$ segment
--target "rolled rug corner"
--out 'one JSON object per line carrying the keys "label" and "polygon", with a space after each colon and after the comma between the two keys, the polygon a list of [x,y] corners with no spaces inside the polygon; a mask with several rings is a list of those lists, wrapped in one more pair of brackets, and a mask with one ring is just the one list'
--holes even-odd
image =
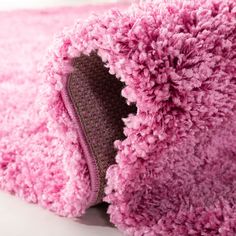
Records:
{"label": "rolled rug corner", "polygon": [[46,52],[53,39],[53,35],[62,31],[64,27],[71,27],[78,19],[85,19],[94,12],[99,15],[113,7],[122,9],[126,8],[127,4],[108,4],[96,6],[90,5],[72,8],[68,7],[36,10],[19,10],[8,12],[0,12],[0,53],[1,57],[0,70],[0,188],[29,202],[37,204],[61,216],[74,217],[81,216],[90,205],[91,191],[91,184],[87,162],[84,157],[83,149],[77,139],[77,129],[64,105],[59,98],[58,93],[49,86],[42,72]]}
{"label": "rolled rug corner", "polygon": [[[85,136],[86,142],[81,148],[87,152],[86,158],[91,181],[91,204],[96,203],[104,186],[104,170],[111,164],[106,173],[105,201],[110,204],[108,211],[112,222],[123,232],[128,235],[234,235],[236,231],[235,190],[236,165],[235,161],[236,139],[236,59],[235,55],[236,33],[236,4],[234,0],[217,1],[213,0],[195,1],[185,0],[157,1],[144,1],[123,12],[114,10],[102,15],[77,24],[59,37],[52,52],[47,69],[51,86],[66,107],[76,127],[80,142]],[[124,137],[119,139],[120,132],[116,126],[119,116],[125,122]],[[113,141],[117,151],[115,164],[107,162],[115,153],[109,153]],[[119,91],[126,101],[119,100],[115,91]],[[121,84],[116,87],[109,84],[116,79]],[[98,150],[104,145],[109,149]],[[99,137],[105,142],[101,145]]]}

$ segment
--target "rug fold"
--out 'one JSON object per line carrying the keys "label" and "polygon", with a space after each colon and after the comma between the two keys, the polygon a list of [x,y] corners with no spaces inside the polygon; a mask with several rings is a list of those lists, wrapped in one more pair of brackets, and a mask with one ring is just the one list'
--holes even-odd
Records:
{"label": "rug fold", "polygon": [[128,104],[134,104],[137,108],[137,112],[131,113],[125,120],[124,139],[115,141],[115,145],[118,150],[116,157],[116,163],[107,170],[107,184],[105,201],[111,204],[108,211],[114,224],[128,235],[233,235],[235,231],[235,188],[234,184],[236,175],[235,154],[236,128],[235,119],[236,87],[235,46],[236,40],[235,29],[236,21],[235,2],[230,0],[224,1],[176,1],[146,1],[132,7],[127,11],[111,11],[105,15],[91,18],[84,22],[79,22],[60,37],[59,42],[54,48],[48,69],[52,86],[63,91],[62,81],[72,70],[71,59],[96,52],[104,62],[110,73],[126,85],[121,93],[126,99]]}

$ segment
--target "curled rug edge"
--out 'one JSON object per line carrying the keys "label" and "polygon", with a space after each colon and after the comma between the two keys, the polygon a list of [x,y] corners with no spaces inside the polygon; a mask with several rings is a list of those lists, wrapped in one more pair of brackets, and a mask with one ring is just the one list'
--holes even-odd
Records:
{"label": "curled rug edge", "polygon": [[58,95],[63,88],[62,80],[72,71],[71,60],[82,54],[88,55],[95,50],[113,74],[127,85],[122,92],[128,103],[137,105],[138,112],[124,119],[126,126],[124,132],[127,139],[115,142],[117,150],[116,164],[111,166],[107,173],[108,183],[105,200],[110,203],[109,212],[112,221],[117,227],[128,235],[234,235],[236,231],[235,192],[236,165],[235,160],[236,141],[235,104],[236,89],[235,44],[236,5],[233,0],[219,1],[208,0],[204,1],[150,1],[134,6],[128,12],[112,11],[103,16],[93,17],[85,22],[80,21],[73,27],[59,36],[50,53],[47,67],[48,79]]}
{"label": "curled rug edge", "polygon": [[36,10],[18,10],[10,12],[0,12],[0,24],[1,28],[0,37],[0,134],[0,189],[22,198],[28,202],[37,204],[61,216],[74,217],[82,216],[88,206],[88,200],[91,194],[90,181],[86,163],[76,138],[75,128],[62,104],[51,104],[57,111],[58,116],[55,121],[48,113],[49,108],[47,93],[49,87],[43,83],[41,70],[47,50],[53,39],[53,35],[62,31],[64,27],[72,26],[77,19],[85,19],[92,13],[100,14],[114,7],[124,9],[127,4],[107,4],[96,6],[66,7]]}

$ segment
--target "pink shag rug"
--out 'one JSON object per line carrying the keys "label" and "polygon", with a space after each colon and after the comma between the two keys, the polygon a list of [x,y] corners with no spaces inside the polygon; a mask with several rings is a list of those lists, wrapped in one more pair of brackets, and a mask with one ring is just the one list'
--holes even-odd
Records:
{"label": "pink shag rug", "polygon": [[37,73],[37,64],[44,64],[42,57],[52,38],[51,35],[72,22],[84,9],[68,9],[52,11],[1,13],[0,51],[2,56],[0,83],[0,187],[29,201],[37,203],[61,215],[68,216],[80,216],[90,204],[91,190],[89,171],[78,137],[76,124],[71,120],[61,96],[64,86],[63,82],[74,69],[72,61],[84,54],[88,56],[95,51],[112,73],[126,85],[121,94],[126,98],[128,103],[137,105],[137,112],[124,119],[125,127],[124,132],[126,139],[114,142],[117,149],[116,163],[107,170],[106,200],[110,205],[108,210],[112,222],[127,235],[148,236],[213,235],[231,236],[236,235],[236,2],[232,0],[148,0],[125,11],[114,10],[98,16],[94,16],[85,21],[81,19],[72,27],[59,34],[49,51],[46,65],[39,68],[45,74]]}

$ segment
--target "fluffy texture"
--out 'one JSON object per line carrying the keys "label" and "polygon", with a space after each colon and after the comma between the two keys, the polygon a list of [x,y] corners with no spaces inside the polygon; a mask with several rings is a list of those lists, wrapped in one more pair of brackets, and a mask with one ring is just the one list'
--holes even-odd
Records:
{"label": "fluffy texture", "polygon": [[0,63],[0,184],[0,188],[18,196],[32,203],[36,203],[60,215],[74,217],[81,215],[87,207],[90,194],[90,180],[86,162],[77,139],[75,128],[68,115],[62,103],[52,99],[57,96],[43,81],[41,70],[45,55],[55,33],[59,32],[66,26],[72,25],[77,18],[84,18],[93,12],[101,13],[116,5],[96,6],[98,7],[87,6],[76,8],[45,9],[34,11],[28,11],[0,12],[0,19]]}
{"label": "fluffy texture", "polygon": [[[137,114],[132,114],[124,120],[126,126],[124,132],[127,139],[114,142],[117,149],[116,164],[110,167],[107,173],[108,183],[105,200],[110,203],[109,212],[113,223],[127,235],[149,235],[223,235],[232,236],[236,234],[236,119],[236,4],[234,0],[158,0],[144,2],[139,5],[134,5],[128,12],[112,11],[103,16],[90,18],[87,22],[80,21],[71,29],[61,34],[52,48],[47,68],[48,80],[53,90],[59,94],[62,88],[62,81],[72,69],[70,60],[82,54],[89,54],[95,50],[110,69],[111,73],[126,84],[122,94],[129,103],[135,103],[138,109]],[[56,96],[58,103],[60,98]]]}

